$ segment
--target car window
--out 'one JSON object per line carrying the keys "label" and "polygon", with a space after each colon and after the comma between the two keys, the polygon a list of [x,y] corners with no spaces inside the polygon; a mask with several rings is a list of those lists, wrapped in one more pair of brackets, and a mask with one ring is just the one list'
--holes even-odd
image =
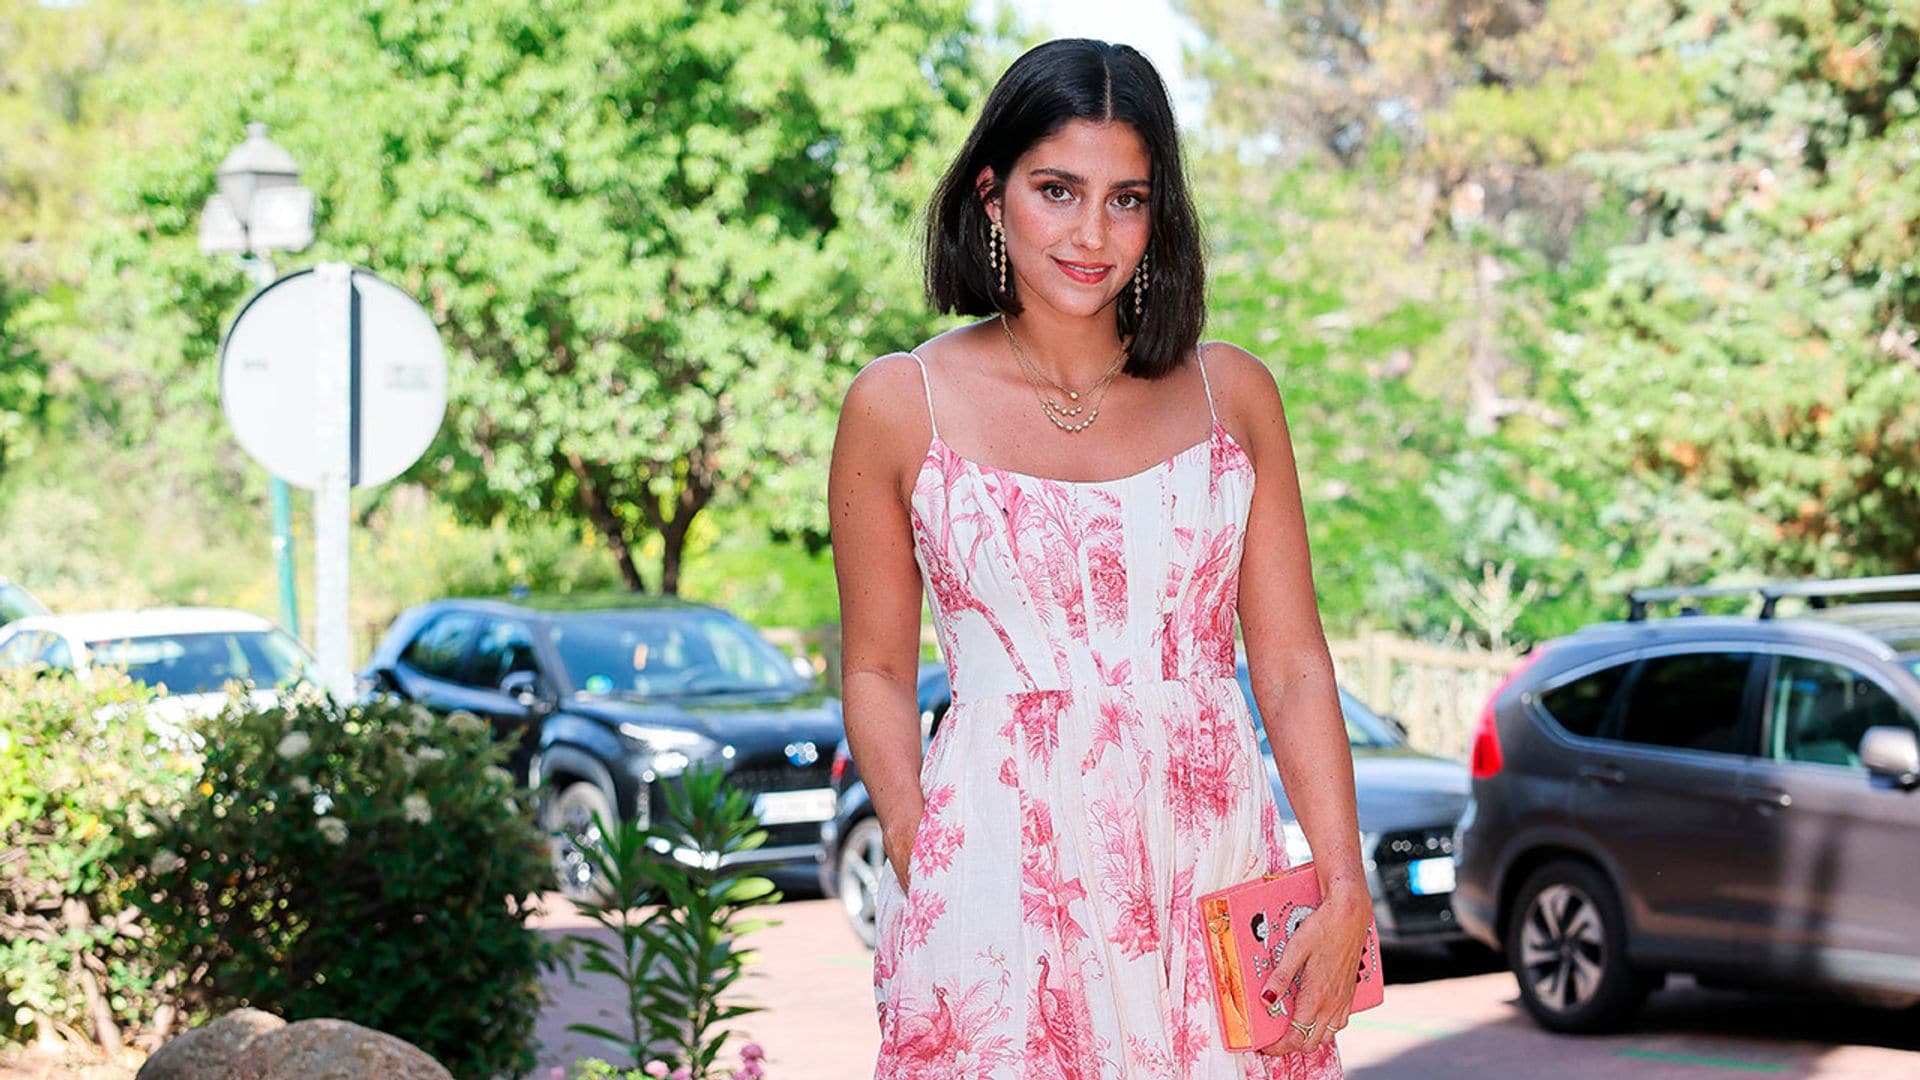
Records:
{"label": "car window", "polygon": [[50,668],[61,671],[72,671],[74,664],[71,648],[65,638],[54,634],[42,635],[48,639],[38,653],[36,659]]}
{"label": "car window", "polygon": [[1920,733],[1912,716],[1883,688],[1859,672],[1841,664],[1797,656],[1781,656],[1774,670],[1769,715],[1769,753],[1778,760],[1827,764],[1861,768],[1857,749],[1867,729],[1874,726],[1900,726]]}
{"label": "car window", "polygon": [[44,635],[37,631],[19,631],[0,644],[0,667],[11,668],[20,668],[32,663],[41,646]]}
{"label": "car window", "polygon": [[451,680],[459,678],[461,666],[472,643],[480,631],[481,621],[478,615],[461,612],[445,613],[431,621],[407,647],[402,656],[403,661],[423,674],[436,678]]}
{"label": "car window", "polygon": [[517,672],[538,672],[533,644],[529,629],[521,622],[508,620],[490,620],[479,637],[472,666],[472,683],[497,689],[507,675]]}
{"label": "car window", "polygon": [[1700,652],[1654,657],[1643,660],[1621,719],[1619,737],[1626,743],[1724,753],[1742,753],[1740,720],[1742,702],[1753,654],[1745,652]]}
{"label": "car window", "polygon": [[297,646],[279,630],[269,631],[236,631],[149,635],[92,641],[86,644],[94,666],[121,669],[133,680],[172,694],[219,692],[230,679],[262,688],[283,687],[307,675],[303,655]]}
{"label": "car window", "polygon": [[1541,694],[1538,703],[1552,719],[1570,734],[1591,737],[1597,737],[1608,710],[1631,664],[1617,664],[1589,674]]}
{"label": "car window", "polygon": [[0,583],[0,625],[26,616],[46,613],[46,609],[23,589],[10,583]]}
{"label": "car window", "polygon": [[[1381,748],[1399,746],[1402,740],[1391,723],[1374,712],[1364,703],[1341,688],[1337,694],[1350,746],[1354,748]],[[1249,668],[1242,663],[1235,674],[1263,747],[1267,736],[1257,702],[1251,688]]]}
{"label": "car window", "polygon": [[694,610],[584,613],[556,620],[547,632],[570,685],[585,692],[672,696],[726,693],[793,687],[800,681],[790,662],[753,628],[721,612]]}

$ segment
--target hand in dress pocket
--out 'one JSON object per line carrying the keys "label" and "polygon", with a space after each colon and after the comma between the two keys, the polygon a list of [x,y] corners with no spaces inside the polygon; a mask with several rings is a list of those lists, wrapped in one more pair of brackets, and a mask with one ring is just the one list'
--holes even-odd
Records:
{"label": "hand in dress pocket", "polygon": [[883,847],[888,861],[893,868],[902,892],[906,892],[909,884],[912,848],[917,838],[921,818],[917,817],[912,822],[906,823],[899,829],[889,829],[883,825]]}

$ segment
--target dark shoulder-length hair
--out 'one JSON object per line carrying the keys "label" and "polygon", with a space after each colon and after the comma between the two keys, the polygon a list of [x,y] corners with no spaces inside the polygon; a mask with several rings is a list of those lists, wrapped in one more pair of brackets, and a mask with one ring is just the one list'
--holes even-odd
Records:
{"label": "dark shoulder-length hair", "polygon": [[1144,142],[1151,161],[1149,282],[1139,319],[1133,313],[1131,280],[1114,306],[1119,333],[1134,336],[1126,373],[1156,379],[1178,368],[1195,349],[1204,321],[1204,259],[1200,229],[1191,200],[1173,113],[1165,86],[1148,58],[1129,46],[1086,39],[1059,39],[1032,48],[1012,64],[989,93],[975,126],[937,187],[928,207],[925,242],[926,291],[931,304],[941,312],[985,317],[999,311],[1017,315],[1023,308],[1013,280],[1002,294],[989,255],[989,219],[975,181],[984,167],[996,178],[986,197],[999,196],[1016,159],[1074,119],[1128,123]]}

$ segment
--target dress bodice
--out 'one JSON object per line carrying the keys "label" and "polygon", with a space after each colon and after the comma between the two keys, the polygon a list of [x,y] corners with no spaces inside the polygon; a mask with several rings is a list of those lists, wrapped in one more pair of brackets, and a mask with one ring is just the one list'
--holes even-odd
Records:
{"label": "dress bodice", "polygon": [[[933,435],[913,489],[911,502],[915,557],[923,576],[955,699],[1132,682],[1234,675],[1234,624],[1239,565],[1255,473],[1250,457],[1217,417],[1204,364],[1197,351],[1211,418],[1209,436],[1151,467],[1111,480],[1084,482],[1035,476],[979,463],[954,451],[939,435],[931,384],[926,384]],[[1143,660],[1158,667],[1139,671]]]}

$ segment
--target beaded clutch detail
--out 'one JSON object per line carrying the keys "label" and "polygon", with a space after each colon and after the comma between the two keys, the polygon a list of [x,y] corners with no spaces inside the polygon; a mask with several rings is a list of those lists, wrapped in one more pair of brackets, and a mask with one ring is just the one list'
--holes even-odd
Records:
{"label": "beaded clutch detail", "polygon": [[[1297,983],[1283,992],[1278,1013],[1270,1013],[1258,995],[1297,927],[1320,903],[1320,886],[1311,861],[1203,895],[1198,902],[1208,944],[1208,955],[1225,1048],[1235,1051],[1250,1051],[1273,1044],[1287,1034]],[[1385,997],[1376,926],[1370,917],[1350,1013],[1380,1005]]]}

